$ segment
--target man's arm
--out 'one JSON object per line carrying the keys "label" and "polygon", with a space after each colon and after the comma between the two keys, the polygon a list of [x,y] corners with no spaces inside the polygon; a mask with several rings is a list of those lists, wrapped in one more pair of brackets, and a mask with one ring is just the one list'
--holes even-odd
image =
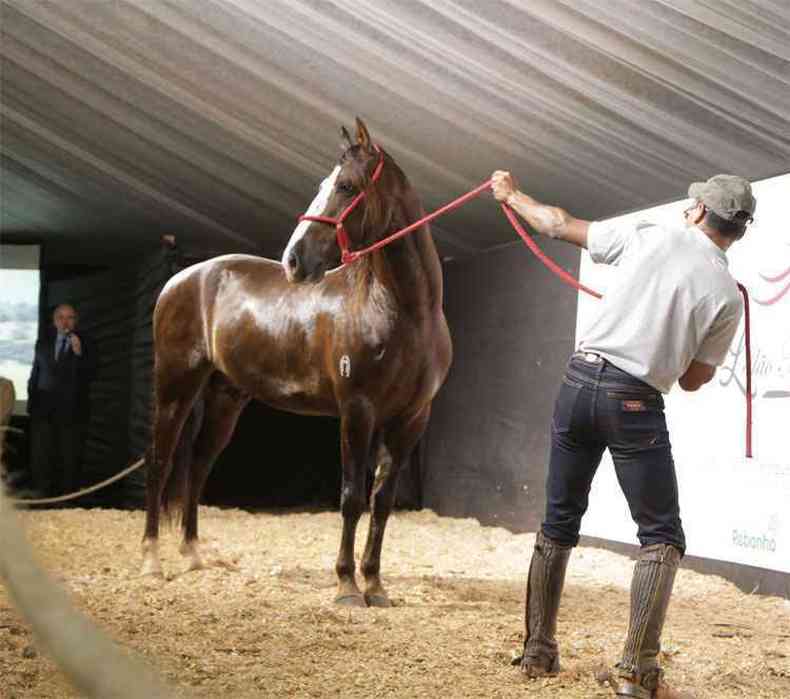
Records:
{"label": "man's arm", "polygon": [[683,390],[691,392],[698,390],[703,385],[711,381],[715,375],[716,367],[693,359],[685,373],[678,379],[678,383]]}
{"label": "man's arm", "polygon": [[[742,301],[735,291],[733,298],[717,308],[714,300],[710,297],[706,297],[694,311],[715,319],[707,331],[693,359],[686,371],[678,380],[680,387],[686,391],[695,391],[713,379],[717,367],[722,365],[738,328],[743,311]],[[711,303],[715,303],[713,307],[709,307]]]}
{"label": "man's arm", "polygon": [[523,218],[537,232],[552,238],[560,239],[582,248],[587,248],[587,235],[590,221],[575,218],[566,211],[558,207],[550,206],[541,203],[518,190],[517,183],[509,172],[501,171],[495,171],[492,176],[492,189],[496,199],[507,204]]}

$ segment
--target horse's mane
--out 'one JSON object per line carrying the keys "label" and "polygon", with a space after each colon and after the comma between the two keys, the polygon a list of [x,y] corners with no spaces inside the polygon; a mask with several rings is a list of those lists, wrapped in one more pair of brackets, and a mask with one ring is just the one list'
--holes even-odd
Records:
{"label": "horse's mane", "polygon": [[359,190],[366,192],[365,211],[362,223],[362,230],[365,241],[369,243],[384,236],[390,229],[396,209],[382,192],[381,183],[384,177],[397,178],[396,192],[404,188],[404,174],[382,148],[382,156],[385,160],[384,172],[378,182],[372,182],[372,173],[365,172],[358,176],[352,176],[352,182]]}

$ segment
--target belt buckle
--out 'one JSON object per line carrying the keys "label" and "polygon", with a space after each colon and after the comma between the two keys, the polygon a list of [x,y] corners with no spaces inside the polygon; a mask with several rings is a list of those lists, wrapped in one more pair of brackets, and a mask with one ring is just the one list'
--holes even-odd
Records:
{"label": "belt buckle", "polygon": [[591,363],[598,363],[602,361],[602,357],[598,354],[593,352],[583,352],[583,356],[585,360]]}

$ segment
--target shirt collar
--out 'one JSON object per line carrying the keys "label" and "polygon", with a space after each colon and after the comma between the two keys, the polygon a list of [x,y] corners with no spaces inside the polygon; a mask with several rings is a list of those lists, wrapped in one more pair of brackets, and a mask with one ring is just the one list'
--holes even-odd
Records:
{"label": "shirt collar", "polygon": [[714,242],[706,235],[704,231],[697,226],[694,226],[694,238],[702,248],[713,252],[719,260],[723,263],[725,267],[728,267],[728,259],[726,253]]}

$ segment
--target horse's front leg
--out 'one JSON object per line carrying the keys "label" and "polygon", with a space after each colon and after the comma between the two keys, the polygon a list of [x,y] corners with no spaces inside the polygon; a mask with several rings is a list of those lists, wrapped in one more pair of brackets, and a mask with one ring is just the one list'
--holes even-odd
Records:
{"label": "horse's front leg", "polygon": [[355,398],[343,406],[341,416],[341,451],[343,466],[341,498],[340,506],[343,521],[340,547],[336,565],[336,571],[338,578],[338,588],[335,603],[350,606],[365,606],[365,600],[356,583],[354,549],[356,528],[365,504],[365,484],[367,464],[369,459],[374,427],[374,411],[367,399]]}
{"label": "horse's front leg", "polygon": [[430,404],[417,415],[388,427],[384,440],[387,449],[381,449],[376,477],[371,498],[371,514],[369,531],[361,568],[365,581],[365,601],[369,606],[388,607],[392,604],[381,582],[380,573],[380,560],[385,528],[395,500],[398,476],[402,468],[408,461],[416,445],[426,428],[430,412]]}

